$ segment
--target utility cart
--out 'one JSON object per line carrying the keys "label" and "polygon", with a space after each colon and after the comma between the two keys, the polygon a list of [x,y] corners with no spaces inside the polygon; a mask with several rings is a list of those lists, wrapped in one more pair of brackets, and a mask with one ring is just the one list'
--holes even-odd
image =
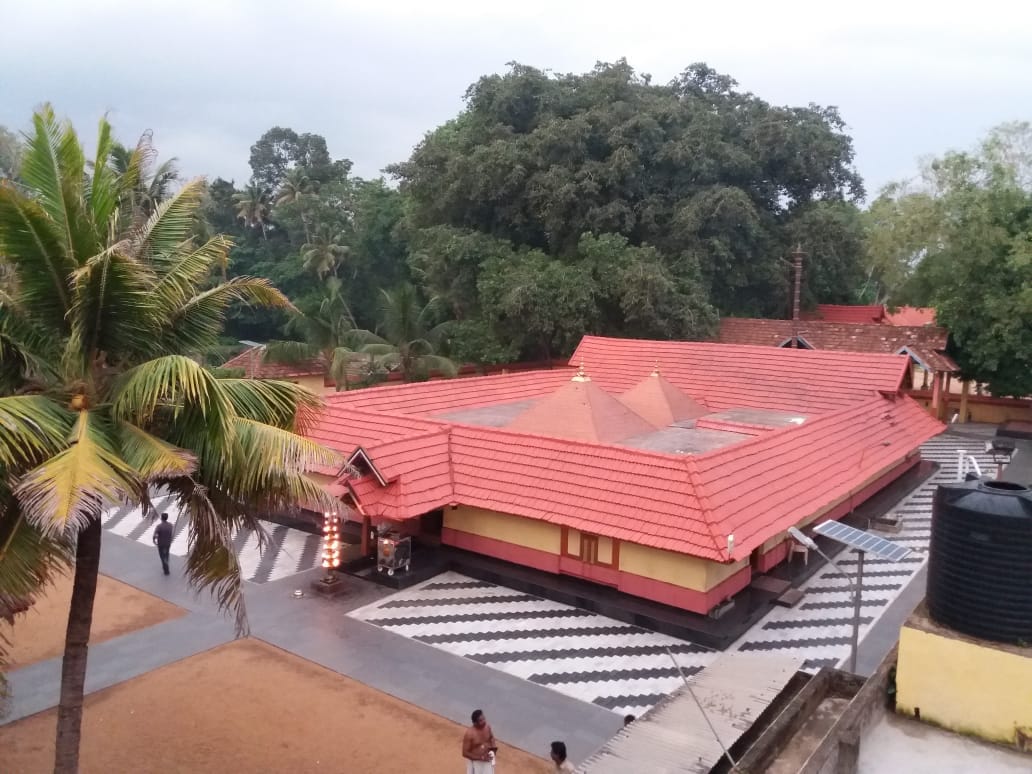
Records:
{"label": "utility cart", "polygon": [[381,535],[377,542],[377,571],[383,573],[385,570],[388,576],[393,576],[395,572],[401,570],[406,572],[410,570],[411,556],[411,538],[392,530]]}

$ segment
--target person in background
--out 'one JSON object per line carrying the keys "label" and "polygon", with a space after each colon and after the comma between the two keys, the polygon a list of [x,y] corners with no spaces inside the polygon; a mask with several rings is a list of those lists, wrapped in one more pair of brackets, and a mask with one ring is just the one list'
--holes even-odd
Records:
{"label": "person in background", "polygon": [[163,512],[160,516],[160,521],[154,531],[152,541],[157,546],[160,560],[162,564],[164,575],[170,575],[169,561],[170,549],[173,539],[173,526],[168,521],[168,514]]}
{"label": "person in background", "polygon": [[550,755],[551,759],[555,765],[555,772],[562,774],[568,774],[574,772],[574,767],[567,757],[567,749],[564,741],[555,741],[551,743],[551,751]]}
{"label": "person in background", "polygon": [[471,715],[472,725],[464,734],[462,746],[462,755],[467,761],[467,774],[491,774],[494,770],[494,760],[497,749],[497,744],[490,726],[487,722],[482,710],[476,708]]}
{"label": "person in background", "polygon": [[629,724],[633,723],[636,719],[635,715],[631,714],[627,714],[624,718],[624,726],[631,725]]}

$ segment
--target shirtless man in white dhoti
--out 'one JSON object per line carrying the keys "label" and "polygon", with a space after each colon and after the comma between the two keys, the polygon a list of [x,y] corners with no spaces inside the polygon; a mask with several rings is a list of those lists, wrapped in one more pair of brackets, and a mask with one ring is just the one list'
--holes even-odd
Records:
{"label": "shirtless man in white dhoti", "polygon": [[467,761],[466,774],[494,774],[494,756],[497,750],[497,745],[491,728],[486,719],[482,710],[478,709],[471,714],[472,726],[466,730],[463,738],[462,749],[462,755]]}

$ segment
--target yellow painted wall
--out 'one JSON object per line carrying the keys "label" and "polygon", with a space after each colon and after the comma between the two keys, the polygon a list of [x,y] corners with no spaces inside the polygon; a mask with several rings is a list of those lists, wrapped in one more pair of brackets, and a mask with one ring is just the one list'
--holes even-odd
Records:
{"label": "yellow painted wall", "polygon": [[577,530],[572,529],[568,530],[567,543],[567,553],[574,556],[579,556],[580,552],[580,532]]}
{"label": "yellow painted wall", "polygon": [[607,537],[599,536],[597,544],[597,559],[599,563],[611,564],[613,551],[612,552],[613,543],[611,539]]}
{"label": "yellow painted wall", "polygon": [[561,528],[553,524],[461,505],[454,509],[444,508],[444,527],[558,555],[561,547]]}
{"label": "yellow painted wall", "polygon": [[954,731],[1008,744],[1014,744],[1016,727],[1032,727],[1032,649],[1020,649],[981,643],[967,638],[946,636],[908,625],[901,629],[896,678],[898,711],[912,715],[917,707],[921,718]]}
{"label": "yellow painted wall", "polygon": [[324,387],[325,380],[323,375],[313,375],[311,376],[302,376],[292,380],[294,382],[314,393],[320,395],[334,391],[334,387]]}
{"label": "yellow painted wall", "polygon": [[748,565],[748,559],[731,564],[724,564],[686,555],[621,541],[619,570],[699,591],[705,591],[715,586]]}

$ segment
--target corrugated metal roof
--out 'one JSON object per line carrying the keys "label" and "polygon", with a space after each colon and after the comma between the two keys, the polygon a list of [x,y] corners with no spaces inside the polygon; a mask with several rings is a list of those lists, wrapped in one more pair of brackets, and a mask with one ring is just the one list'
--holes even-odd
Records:
{"label": "corrugated metal roof", "polygon": [[[735,652],[723,655],[689,681],[698,705],[684,685],[632,724],[623,728],[600,750],[575,769],[580,774],[707,774],[723,755],[722,747],[729,748],[745,733],[785,687],[801,666],[802,659],[782,655]],[[709,724],[713,726],[720,739],[715,738]],[[699,703],[705,710],[705,717],[700,710]]]}

